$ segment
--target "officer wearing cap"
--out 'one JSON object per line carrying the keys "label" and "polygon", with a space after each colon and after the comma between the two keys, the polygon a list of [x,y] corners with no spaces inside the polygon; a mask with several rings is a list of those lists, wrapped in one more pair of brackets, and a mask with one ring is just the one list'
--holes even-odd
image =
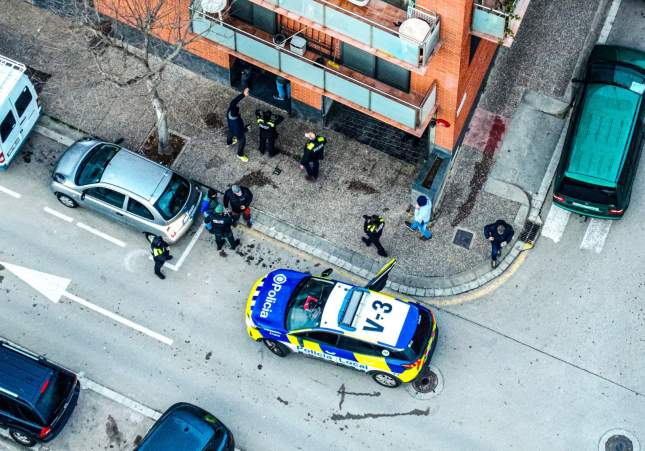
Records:
{"label": "officer wearing cap", "polygon": [[284,117],[279,115],[275,115],[269,110],[262,111],[258,109],[256,112],[256,120],[259,130],[259,150],[261,154],[269,153],[268,154],[270,158],[279,152],[275,147],[275,142],[278,135],[276,128],[284,119]]}
{"label": "officer wearing cap", "polygon": [[377,249],[377,253],[381,256],[385,257],[389,256],[379,241],[382,234],[384,226],[384,217],[377,215],[364,215],[364,224],[363,229],[367,236],[360,239],[369,247],[373,243]]}
{"label": "officer wearing cap", "polygon": [[215,235],[217,250],[222,250],[224,243],[225,238],[231,247],[231,249],[235,249],[240,244],[240,240],[234,238],[231,227],[233,221],[229,215],[225,211],[224,207],[219,203],[215,208],[214,215],[210,216],[210,226],[211,224],[210,232]]}
{"label": "officer wearing cap", "polygon": [[253,195],[249,188],[234,184],[225,192],[223,200],[224,207],[229,208],[231,217],[235,225],[239,219],[240,215],[244,217],[248,227],[252,227],[250,203],[253,201]]}
{"label": "officer wearing cap", "polygon": [[314,181],[318,178],[320,162],[324,157],[324,150],[326,142],[326,138],[311,131],[304,134],[307,141],[303,149],[303,155],[300,164],[301,169],[305,169],[307,174],[306,179],[309,181]]}

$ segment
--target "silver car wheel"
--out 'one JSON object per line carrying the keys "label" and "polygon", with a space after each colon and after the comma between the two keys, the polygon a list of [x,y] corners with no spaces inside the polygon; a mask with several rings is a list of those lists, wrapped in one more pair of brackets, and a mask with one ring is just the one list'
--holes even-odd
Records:
{"label": "silver car wheel", "polygon": [[373,379],[379,384],[383,386],[393,388],[397,387],[400,383],[398,380],[391,376],[385,373],[377,373],[373,375]]}
{"label": "silver car wheel", "polygon": [[56,196],[60,203],[69,208],[75,208],[79,205],[73,199],[66,195],[57,192]]}

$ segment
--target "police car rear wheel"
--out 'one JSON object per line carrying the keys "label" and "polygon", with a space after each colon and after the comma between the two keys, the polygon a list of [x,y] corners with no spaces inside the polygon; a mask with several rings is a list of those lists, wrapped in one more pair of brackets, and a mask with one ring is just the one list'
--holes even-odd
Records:
{"label": "police car rear wheel", "polygon": [[11,428],[10,433],[11,437],[18,443],[26,447],[30,447],[36,444],[36,439],[29,434]]}
{"label": "police car rear wheel", "polygon": [[274,354],[280,357],[286,357],[291,351],[284,345],[274,340],[268,339],[264,339],[263,342],[268,349]]}
{"label": "police car rear wheel", "polygon": [[371,374],[375,382],[382,386],[390,388],[394,388],[398,387],[401,383],[399,379],[393,376],[386,373],[380,372],[375,372]]}

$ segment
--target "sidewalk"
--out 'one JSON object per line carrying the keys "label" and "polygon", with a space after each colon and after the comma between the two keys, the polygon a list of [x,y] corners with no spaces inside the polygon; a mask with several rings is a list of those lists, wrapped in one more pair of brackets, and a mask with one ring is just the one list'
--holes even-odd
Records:
{"label": "sidewalk", "polygon": [[[297,164],[306,131],[312,125],[289,117],[279,128],[282,153],[271,160],[257,153],[257,131],[253,128],[246,138],[250,162],[242,164],[225,144],[224,113],[230,99],[237,94],[234,90],[175,65],[166,69],[163,93],[168,106],[170,128],[190,139],[187,146],[172,167],[190,177],[221,190],[238,181],[254,190],[256,213],[255,227],[262,232],[367,278],[387,261],[361,242],[362,214],[382,213],[387,221],[382,242],[391,255],[399,260],[390,278],[390,289],[418,296],[445,296],[476,288],[502,273],[522,249],[522,242],[516,245],[499,268],[491,272],[488,260],[489,246],[482,236],[483,225],[502,218],[513,224],[519,237],[527,216],[533,192],[520,184],[526,174],[541,181],[563,125],[561,117],[548,121],[548,130],[533,134],[527,129],[543,125],[533,117],[513,118],[521,94],[528,89],[547,90],[546,95],[562,95],[587,32],[594,9],[581,0],[567,0],[567,12],[553,18],[555,6],[534,0],[512,49],[501,49],[460,151],[455,158],[440,208],[434,210],[433,240],[423,243],[402,225],[409,217],[410,195],[409,186],[417,174],[417,168],[330,130],[321,131],[329,142],[318,183],[307,183]],[[137,151],[154,125],[151,105],[141,85],[121,90],[101,80],[86,39],[70,21],[18,0],[8,0],[8,13],[0,17],[0,52],[50,75],[41,94],[47,115],[106,140],[124,139],[124,146]],[[250,97],[240,104],[245,122],[252,124],[255,109],[268,106]],[[532,140],[515,140],[512,147],[505,146],[509,137],[542,135],[549,136],[535,153]],[[562,29],[568,30],[562,61],[552,59]],[[452,243],[458,229],[472,236],[468,249]],[[217,128],[208,127],[203,118],[214,111],[222,121]],[[108,50],[102,58],[116,68],[122,60]],[[537,165],[519,156],[530,154],[542,163]],[[486,184],[491,173],[499,183]],[[509,79],[509,74],[524,75]]]}

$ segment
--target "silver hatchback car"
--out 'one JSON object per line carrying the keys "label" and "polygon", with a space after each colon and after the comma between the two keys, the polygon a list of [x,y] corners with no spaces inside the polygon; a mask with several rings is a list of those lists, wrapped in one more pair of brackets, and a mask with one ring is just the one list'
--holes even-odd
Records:
{"label": "silver hatchback car", "polygon": [[52,175],[51,189],[63,205],[70,208],[81,206],[87,207],[144,232],[162,236],[169,243],[174,243],[189,229],[194,219],[201,197],[200,191],[194,184],[167,168],[117,145],[96,140],[85,139],[76,142],[65,151],[59,160]]}

